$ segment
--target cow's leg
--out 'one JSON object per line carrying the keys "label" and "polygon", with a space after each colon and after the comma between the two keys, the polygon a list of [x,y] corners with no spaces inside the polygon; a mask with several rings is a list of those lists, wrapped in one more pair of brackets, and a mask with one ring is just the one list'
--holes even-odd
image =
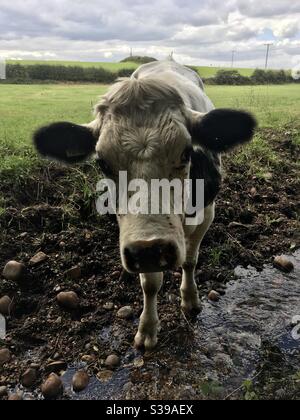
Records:
{"label": "cow's leg", "polygon": [[187,243],[187,252],[185,264],[183,266],[183,276],[181,288],[182,307],[185,312],[198,312],[201,310],[201,306],[197,286],[195,280],[195,269],[197,264],[199,249],[205,235],[209,229],[215,217],[215,204],[210,205],[205,210],[204,222],[186,239]]}
{"label": "cow's leg", "polygon": [[157,335],[159,323],[157,308],[157,296],[160,289],[162,285],[163,277],[163,273],[152,273],[150,274],[142,274],[140,275],[144,296],[144,309],[140,319],[140,322],[138,332],[135,338],[135,346],[139,348],[144,348],[147,350],[153,349],[157,343]]}

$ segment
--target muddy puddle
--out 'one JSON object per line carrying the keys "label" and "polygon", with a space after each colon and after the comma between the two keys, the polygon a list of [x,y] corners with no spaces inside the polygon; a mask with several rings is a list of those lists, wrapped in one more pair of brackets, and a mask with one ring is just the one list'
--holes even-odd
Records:
{"label": "muddy puddle", "polygon": [[[75,399],[170,399],[225,399],[246,398],[250,399],[263,398],[300,398],[300,327],[296,325],[300,318],[300,251],[290,258],[295,263],[295,271],[290,274],[284,274],[267,265],[262,273],[252,269],[236,268],[238,280],[229,284],[225,294],[219,302],[213,303],[203,300],[203,312],[194,322],[186,319],[172,331],[162,331],[160,346],[154,353],[142,355],[130,348],[122,361],[122,366],[104,383],[93,377],[87,390],[77,395],[73,394],[71,388],[71,378],[78,366],[70,367],[63,377],[68,397]],[[99,339],[115,341],[123,337],[116,338],[111,328],[107,328],[100,332]]]}

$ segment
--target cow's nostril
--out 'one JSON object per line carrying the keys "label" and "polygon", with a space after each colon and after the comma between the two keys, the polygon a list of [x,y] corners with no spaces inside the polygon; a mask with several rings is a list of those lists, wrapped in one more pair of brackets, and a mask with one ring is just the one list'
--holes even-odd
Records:
{"label": "cow's nostril", "polygon": [[124,248],[124,257],[127,268],[132,272],[140,272],[144,273],[151,272],[156,272],[174,268],[177,262],[177,249],[175,244],[161,240],[157,240],[153,241],[141,241],[130,244]]}

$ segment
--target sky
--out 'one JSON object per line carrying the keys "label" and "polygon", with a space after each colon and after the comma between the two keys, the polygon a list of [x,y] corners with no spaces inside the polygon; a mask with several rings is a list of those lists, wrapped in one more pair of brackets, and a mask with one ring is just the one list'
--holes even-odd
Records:
{"label": "sky", "polygon": [[0,57],[18,59],[101,61],[118,61],[128,56],[132,47],[134,55],[149,55],[163,60],[173,52],[176,60],[184,64],[197,65],[230,66],[234,50],[235,67],[264,67],[266,50],[265,43],[271,42],[269,64],[270,68],[291,68],[300,65],[300,0],[139,0],[13,0],[0,0]]}

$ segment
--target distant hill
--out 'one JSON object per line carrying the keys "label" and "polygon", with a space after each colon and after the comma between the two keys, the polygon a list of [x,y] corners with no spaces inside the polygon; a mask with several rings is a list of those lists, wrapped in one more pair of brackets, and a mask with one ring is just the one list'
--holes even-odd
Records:
{"label": "distant hill", "polygon": [[131,56],[122,60],[121,63],[127,63],[127,62],[139,64],[146,64],[151,62],[158,61],[158,60],[152,57],[144,56]]}

